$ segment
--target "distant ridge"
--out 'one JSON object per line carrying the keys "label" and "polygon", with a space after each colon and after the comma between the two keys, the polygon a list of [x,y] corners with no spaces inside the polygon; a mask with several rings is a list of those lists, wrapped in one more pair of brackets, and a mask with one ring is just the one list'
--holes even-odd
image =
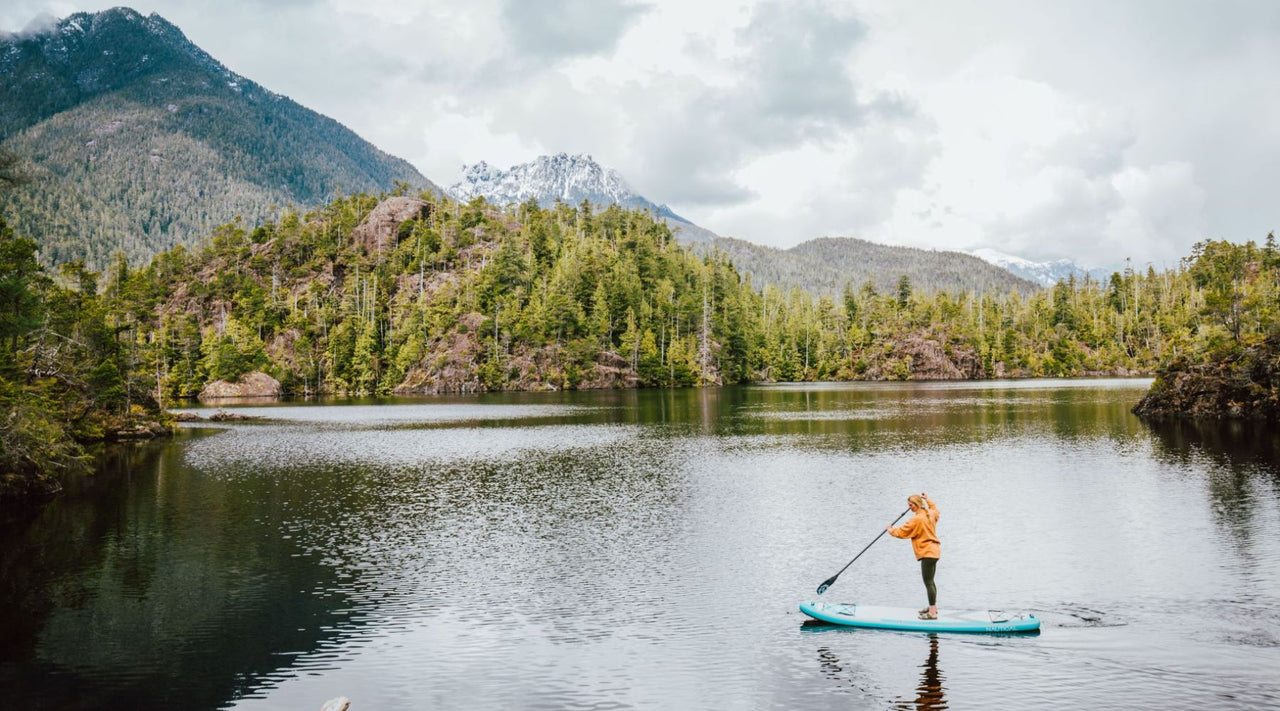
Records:
{"label": "distant ridge", "polygon": [[617,171],[600,165],[588,154],[561,154],[541,156],[529,162],[512,166],[505,170],[496,168],[483,161],[464,167],[462,179],[449,187],[448,194],[464,203],[480,195],[492,204],[501,206],[533,199],[544,208],[558,201],[575,205],[585,200],[598,205],[617,204],[624,207],[648,210],[675,230],[683,241],[704,241],[714,238],[714,234],[678,215],[664,204],[657,204],[635,193]]}
{"label": "distant ridge", "polygon": [[742,272],[750,275],[757,286],[771,284],[785,288],[800,287],[815,294],[838,295],[847,285],[857,289],[868,283],[881,292],[893,290],[902,276],[907,276],[914,289],[927,291],[1006,293],[1013,292],[1028,294],[1039,290],[1039,285],[971,255],[950,251],[938,251],[880,244],[854,238],[826,237],[811,240],[785,250],[760,245],[733,238],[721,237],[707,243],[694,245],[694,249],[706,254],[721,252]]}
{"label": "distant ridge", "polygon": [[145,16],[125,7],[94,13],[78,13],[36,29],[0,36],[0,146],[24,158],[33,183],[4,197],[0,209],[19,231],[38,240],[43,260],[51,264],[81,258],[100,268],[121,248],[136,262],[179,243],[192,243],[239,214],[252,224],[288,205],[313,206],[345,193],[391,191],[399,181],[413,190],[440,190],[407,162],[384,153],[337,122],[234,73],[188,40],[178,28],[157,14]]}

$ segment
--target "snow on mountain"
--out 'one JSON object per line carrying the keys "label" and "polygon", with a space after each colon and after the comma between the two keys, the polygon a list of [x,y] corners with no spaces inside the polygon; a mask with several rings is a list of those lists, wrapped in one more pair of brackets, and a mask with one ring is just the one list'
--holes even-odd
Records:
{"label": "snow on mountain", "polygon": [[1018,276],[1045,286],[1052,286],[1059,281],[1074,275],[1078,280],[1088,276],[1098,279],[1108,274],[1111,270],[1100,268],[1086,268],[1069,259],[1063,259],[1041,262],[1033,261],[988,248],[981,248],[968,253],[990,263],[1003,268]]}
{"label": "snow on mountain", "polygon": [[523,202],[531,198],[541,201],[553,202],[557,199],[572,204],[587,199],[600,204],[641,202],[649,203],[635,193],[615,170],[603,168],[587,154],[569,155],[563,153],[553,156],[541,156],[531,162],[514,166],[505,172],[482,161],[464,168],[463,180],[450,189],[459,199],[468,200],[479,195],[499,204]]}
{"label": "snow on mountain", "polygon": [[635,193],[618,172],[600,165],[588,154],[571,155],[560,153],[552,156],[541,156],[527,163],[516,165],[506,170],[496,168],[483,161],[464,167],[462,180],[449,187],[447,192],[454,198],[465,202],[482,195],[488,202],[498,205],[524,202],[532,198],[544,207],[559,201],[574,205],[586,200],[599,205],[617,204],[624,207],[646,209],[664,221],[684,239],[701,241],[712,238],[713,234],[674,213],[668,206],[657,204]]}

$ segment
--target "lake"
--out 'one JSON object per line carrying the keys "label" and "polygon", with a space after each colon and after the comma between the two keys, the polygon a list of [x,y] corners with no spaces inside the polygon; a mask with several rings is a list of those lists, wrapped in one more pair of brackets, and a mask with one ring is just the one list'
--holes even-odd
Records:
{"label": "lake", "polygon": [[[104,450],[95,475],[69,482],[63,495],[38,513],[0,527],[0,690],[13,708],[317,709],[329,697],[348,696],[354,709],[628,709],[1255,708],[1280,706],[1280,442],[1272,431],[1241,425],[1148,427],[1128,412],[1150,383],[1144,379],[896,384],[807,384],[692,390],[517,394],[227,408],[271,421],[188,426],[174,441]],[[939,503],[942,553],[937,576],[940,607],[1034,611],[1044,622],[1040,634],[1002,637],[866,631],[809,624],[796,607],[904,510],[906,495],[923,490]],[[824,600],[921,607],[925,596],[910,543],[885,536],[841,576]]]}

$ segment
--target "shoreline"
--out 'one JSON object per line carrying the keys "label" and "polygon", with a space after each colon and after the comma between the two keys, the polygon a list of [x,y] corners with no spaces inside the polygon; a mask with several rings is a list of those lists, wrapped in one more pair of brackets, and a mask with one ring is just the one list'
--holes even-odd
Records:
{"label": "shoreline", "polygon": [[227,407],[242,407],[256,405],[268,406],[282,403],[319,402],[338,400],[378,400],[511,394],[666,391],[693,390],[716,390],[745,387],[790,387],[846,385],[870,385],[887,386],[912,385],[1022,383],[1041,381],[1052,383],[1062,383],[1074,381],[1093,382],[1112,380],[1136,381],[1141,380],[1154,381],[1156,372],[1131,372],[1123,373],[1092,373],[1084,375],[1053,376],[1049,375],[989,378],[889,379],[807,380],[787,381],[755,381],[732,384],[714,384],[679,386],[586,387],[560,388],[546,382],[539,387],[494,389],[482,388],[438,389],[411,391],[394,390],[385,394],[349,392],[341,391],[302,395],[285,393],[274,397],[252,396],[209,399],[189,398],[179,400],[180,406],[169,408],[169,414]]}

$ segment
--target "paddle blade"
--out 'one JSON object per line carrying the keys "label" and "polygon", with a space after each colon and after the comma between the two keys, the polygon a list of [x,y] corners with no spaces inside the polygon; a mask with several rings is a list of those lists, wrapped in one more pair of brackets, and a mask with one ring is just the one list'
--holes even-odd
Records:
{"label": "paddle blade", "polygon": [[823,583],[817,588],[817,594],[821,595],[836,581],[837,575],[827,580]]}

